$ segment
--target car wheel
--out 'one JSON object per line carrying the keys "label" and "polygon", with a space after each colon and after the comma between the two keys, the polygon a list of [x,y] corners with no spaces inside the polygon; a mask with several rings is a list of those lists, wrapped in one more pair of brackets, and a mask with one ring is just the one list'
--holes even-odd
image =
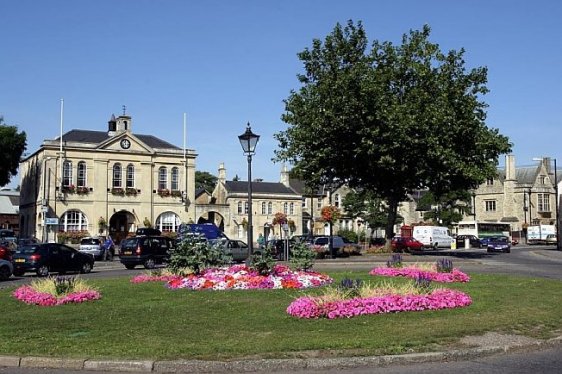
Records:
{"label": "car wheel", "polygon": [[88,262],[84,262],[86,263],[83,263],[81,268],[80,273],[86,274],[91,272],[92,268],[92,265]]}
{"label": "car wheel", "polygon": [[150,258],[147,258],[144,263],[144,267],[147,269],[153,269],[155,267],[155,263],[154,259]]}
{"label": "car wheel", "polygon": [[0,268],[0,281],[3,281],[9,279],[12,273],[11,272],[9,267],[7,266],[3,266],[1,267]]}
{"label": "car wheel", "polygon": [[131,270],[135,268],[135,265],[133,264],[127,264],[125,265],[126,269]]}
{"label": "car wheel", "polygon": [[25,272],[26,271],[18,270],[14,270],[13,275],[16,276],[23,276]]}
{"label": "car wheel", "polygon": [[36,271],[37,275],[41,277],[44,277],[49,275],[49,270],[47,266],[45,265],[41,265]]}

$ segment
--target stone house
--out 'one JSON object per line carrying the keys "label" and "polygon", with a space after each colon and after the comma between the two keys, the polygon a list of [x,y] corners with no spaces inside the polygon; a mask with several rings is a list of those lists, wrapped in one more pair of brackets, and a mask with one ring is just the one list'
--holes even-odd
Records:
{"label": "stone house", "polygon": [[35,236],[45,241],[55,241],[67,234],[78,232],[82,235],[112,235],[116,242],[135,232],[136,228],[151,225],[163,231],[175,231],[180,223],[195,219],[194,203],[195,199],[194,180],[196,153],[192,150],[184,150],[152,135],[135,134],[132,130],[132,118],[124,114],[116,118],[112,115],[106,131],[96,131],[72,129],[54,140],[45,140],[37,150],[20,162],[21,189],[20,212],[20,227],[22,236]]}

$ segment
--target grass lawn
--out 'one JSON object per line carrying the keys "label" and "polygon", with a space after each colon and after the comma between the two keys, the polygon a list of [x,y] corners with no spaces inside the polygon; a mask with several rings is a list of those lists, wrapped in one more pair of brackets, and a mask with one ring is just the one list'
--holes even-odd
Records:
{"label": "grass lawn", "polygon": [[[10,295],[14,288],[0,290],[2,321],[0,325],[0,355],[25,355],[128,359],[228,359],[246,357],[302,357],[320,354],[357,355],[391,354],[438,349],[440,345],[454,343],[459,337],[492,331],[509,332],[544,338],[559,334],[562,329],[562,281],[493,275],[471,274],[471,282],[464,284],[444,284],[443,287],[459,289],[473,297],[473,304],[466,308],[366,316],[336,320],[308,320],[291,317],[284,311],[297,296],[322,292],[318,290],[189,291],[185,290],[170,291],[160,282],[133,284],[126,278],[119,278],[87,281],[102,292],[102,299],[91,302],[53,307],[31,306],[16,300]],[[344,276],[355,279],[375,280],[364,272],[328,272],[338,283]]]}

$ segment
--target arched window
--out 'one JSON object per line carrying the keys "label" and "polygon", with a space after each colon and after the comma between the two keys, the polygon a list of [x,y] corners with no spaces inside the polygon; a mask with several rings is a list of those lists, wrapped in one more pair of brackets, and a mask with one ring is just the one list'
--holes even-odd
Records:
{"label": "arched window", "polygon": [[262,202],[261,205],[261,214],[266,216],[267,212],[266,202]]}
{"label": "arched window", "polygon": [[87,185],[86,164],[84,161],[80,161],[77,166],[77,186],[80,187],[86,187]]}
{"label": "arched window", "polygon": [[126,175],[126,187],[129,188],[134,188],[135,184],[134,182],[135,180],[135,174],[134,165],[130,164],[127,166]]}
{"label": "arched window", "polygon": [[59,231],[65,231],[63,232],[74,231],[88,231],[88,221],[85,215],[81,212],[77,210],[69,210],[63,214],[59,222]]}
{"label": "arched window", "polygon": [[268,202],[268,213],[266,214],[272,214],[273,209],[273,205],[272,202]]}
{"label": "arched window", "polygon": [[113,165],[113,184],[112,184],[114,188],[121,188],[122,186],[122,170],[120,162]]}
{"label": "arched window", "polygon": [[72,162],[70,161],[64,161],[63,166],[63,186],[67,187],[72,185]]}
{"label": "arched window", "polygon": [[158,189],[161,190],[167,189],[167,168],[165,167],[160,167],[159,170],[158,185]]}
{"label": "arched window", "polygon": [[243,207],[242,203],[243,205],[242,201],[238,201],[237,208],[237,212],[238,214],[242,214],[243,212],[242,207]]}
{"label": "arched window", "polygon": [[171,170],[171,190],[174,191],[178,191],[179,189],[179,170],[177,167],[173,167]]}
{"label": "arched window", "polygon": [[180,224],[180,219],[178,215],[172,212],[165,212],[158,217],[156,221],[156,227],[162,232],[177,232]]}

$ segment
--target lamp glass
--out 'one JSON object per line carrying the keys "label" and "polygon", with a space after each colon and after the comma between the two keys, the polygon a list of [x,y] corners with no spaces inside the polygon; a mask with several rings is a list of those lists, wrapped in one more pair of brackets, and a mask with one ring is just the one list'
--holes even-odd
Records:
{"label": "lamp glass", "polygon": [[251,130],[250,124],[248,122],[246,130],[243,134],[238,136],[241,145],[245,154],[253,154],[255,151],[256,146],[258,141],[260,137],[259,135],[253,133]]}

